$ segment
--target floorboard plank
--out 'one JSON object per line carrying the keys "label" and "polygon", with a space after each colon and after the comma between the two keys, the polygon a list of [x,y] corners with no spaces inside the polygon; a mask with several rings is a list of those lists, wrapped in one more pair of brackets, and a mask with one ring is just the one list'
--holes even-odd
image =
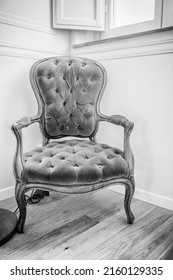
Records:
{"label": "floorboard plank", "polygon": [[[21,243],[18,242],[13,250],[10,250],[9,254],[2,254],[0,258],[3,256],[3,260],[4,258],[13,259],[23,259],[27,258],[27,259],[31,257],[30,253],[34,253],[35,257],[37,251],[40,252],[40,248],[45,248],[47,251],[49,247],[52,248],[52,244],[56,239],[56,246],[60,246],[62,242],[66,242],[71,238],[78,235],[98,223],[85,215],[78,218],[59,227],[33,240],[26,243],[21,246]],[[41,255],[36,258],[41,259]]]}
{"label": "floorboard plank", "polygon": [[[27,217],[26,222],[25,231],[22,235],[17,233],[9,242],[1,247],[1,259],[9,257],[11,253],[17,251],[21,248],[28,247],[30,243],[32,248],[32,242],[37,242],[41,236],[43,236],[62,226],[67,223],[72,222],[77,219],[83,215],[89,215],[89,217],[96,221],[102,220],[104,216],[107,217],[111,213],[112,210],[115,214],[120,208],[121,203],[121,210],[123,207],[123,196],[118,194],[113,196],[110,191],[106,190],[98,192],[86,194],[78,195],[66,195],[62,197],[56,193],[52,193],[50,197],[47,197],[42,201],[38,204],[34,205],[27,205]],[[34,254],[36,254],[36,250],[33,250]],[[57,239],[58,238],[54,237],[56,243]],[[42,248],[41,244],[39,248]],[[27,254],[26,250],[25,252],[26,256]],[[53,244],[53,238],[52,241]]]}
{"label": "floorboard plank", "polygon": [[[173,259],[173,212],[135,199],[132,200],[132,210],[137,218],[132,226],[127,224],[124,208],[124,195],[119,194],[107,189],[104,189],[99,191],[85,194],[75,195],[68,195],[56,193],[50,193],[50,197],[45,197],[39,204],[27,206],[27,217],[24,235],[16,233],[10,241],[0,247],[0,259],[91,259]],[[0,207],[14,211],[17,207],[14,197],[0,202]]]}
{"label": "floorboard plank", "polygon": [[153,209],[145,215],[133,225],[133,227],[126,228],[122,231],[117,233],[106,241],[101,244],[89,253],[85,255],[85,259],[91,258],[94,259],[134,259],[138,259],[138,254],[140,254],[140,259],[146,259],[146,255],[148,254],[148,250],[150,251],[152,247],[150,248],[152,238],[156,238],[158,234],[157,230],[173,213],[164,209],[162,211],[162,215],[160,212],[160,207],[155,207],[157,208]]}
{"label": "floorboard plank", "polygon": [[[48,253],[41,255],[45,259],[49,258],[56,259],[86,259],[90,258],[90,255],[93,260],[93,256],[92,252],[95,252],[96,248],[100,245],[111,238],[116,233],[121,232],[126,229],[128,232],[131,227],[132,229],[134,225],[128,225],[125,216],[123,219],[124,209],[120,209],[122,210],[104,221],[101,222],[92,228],[81,234],[79,236],[72,239],[58,247],[54,248],[53,250]],[[141,206],[141,201],[135,201],[133,204],[133,208],[134,212],[138,218],[136,219],[136,223],[143,217],[144,213],[147,213],[156,207],[148,203]],[[69,250],[64,250],[67,246]]]}

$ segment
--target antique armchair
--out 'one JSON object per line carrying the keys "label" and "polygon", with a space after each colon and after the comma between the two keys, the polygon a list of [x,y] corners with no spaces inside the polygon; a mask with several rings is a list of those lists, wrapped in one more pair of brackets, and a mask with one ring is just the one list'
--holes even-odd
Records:
{"label": "antique armchair", "polygon": [[[39,189],[45,191],[56,191],[66,193],[81,193],[93,191],[110,185],[121,184],[125,185],[125,195],[124,204],[128,224],[134,223],[134,216],[130,207],[131,202],[134,192],[134,161],[132,152],[130,147],[129,138],[134,125],[124,117],[119,115],[106,116],[101,113],[99,108],[100,102],[106,83],[106,73],[104,67],[99,63],[90,59],[83,58],[61,57],[51,57],[36,62],[32,67],[30,73],[30,81],[38,103],[38,112],[36,116],[32,117],[24,117],[12,125],[12,129],[17,139],[17,146],[14,158],[14,174],[16,181],[15,196],[19,209],[18,232],[23,233],[26,215],[26,207],[25,192],[32,189]],[[96,134],[98,130],[100,121],[105,121],[124,127],[124,150],[122,151],[114,147],[96,142]],[[22,141],[22,129],[36,122],[39,123],[43,139],[42,146],[23,154]]]}

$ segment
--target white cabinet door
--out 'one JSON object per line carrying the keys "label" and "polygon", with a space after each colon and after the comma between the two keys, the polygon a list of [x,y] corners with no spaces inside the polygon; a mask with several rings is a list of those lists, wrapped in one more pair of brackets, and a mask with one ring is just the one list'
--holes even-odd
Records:
{"label": "white cabinet door", "polygon": [[163,3],[163,16],[162,27],[165,28],[163,27],[168,27],[173,26],[173,0],[164,0]]}
{"label": "white cabinet door", "polygon": [[100,31],[104,30],[105,7],[105,0],[52,0],[53,18],[53,28],[69,29],[80,30],[87,30]]}

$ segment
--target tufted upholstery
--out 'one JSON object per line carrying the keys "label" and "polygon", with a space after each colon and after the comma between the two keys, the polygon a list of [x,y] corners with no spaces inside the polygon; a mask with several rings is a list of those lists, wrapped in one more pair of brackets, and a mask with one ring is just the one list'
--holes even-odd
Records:
{"label": "tufted upholstery", "polygon": [[45,135],[50,138],[54,137],[55,138],[66,135],[88,137],[95,131],[97,125],[96,104],[103,85],[104,76],[103,71],[96,63],[90,60],[79,58],[64,58],[53,58],[39,63],[35,70],[34,76],[44,108],[42,115],[42,122]]}
{"label": "tufted upholstery", "polygon": [[24,155],[25,167],[23,176],[25,181],[34,182],[38,182],[65,185],[89,184],[107,180],[117,177],[127,176],[129,172],[127,164],[123,157],[122,151],[104,144],[96,144],[90,141],[72,140],[67,140],[58,142],[55,141],[45,146],[46,147],[37,148],[29,152]]}
{"label": "tufted upholstery", "polygon": [[[133,128],[133,123],[121,115],[106,116],[101,113],[99,108],[100,102],[106,83],[106,73],[104,67],[96,61],[84,58],[56,57],[42,59],[33,64],[30,73],[30,79],[32,87],[37,99],[38,109],[36,116],[30,117],[24,117],[11,126],[17,140],[16,150],[14,158],[14,173],[16,180],[15,194],[20,213],[18,224],[18,231],[22,234],[26,217],[26,203],[24,195],[26,191],[33,189],[56,191],[67,193],[81,193],[91,191],[111,185],[117,184],[121,184],[125,185],[126,190],[125,194],[124,205],[128,223],[133,223],[134,216],[130,208],[130,204],[133,196],[135,187],[133,174],[134,170],[134,160],[129,141],[130,135]],[[124,142],[123,151],[109,145],[96,142],[96,135],[100,121],[106,121],[116,125],[122,126],[124,130]],[[23,154],[22,135],[22,129],[36,122],[39,123],[42,136],[42,141],[43,145]]]}

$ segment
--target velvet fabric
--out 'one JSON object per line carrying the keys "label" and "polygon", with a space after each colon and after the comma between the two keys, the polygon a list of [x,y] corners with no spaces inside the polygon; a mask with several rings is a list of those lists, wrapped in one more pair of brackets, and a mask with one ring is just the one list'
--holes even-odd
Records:
{"label": "velvet fabric", "polygon": [[91,136],[96,129],[97,125],[96,103],[102,87],[104,75],[102,70],[100,67],[90,60],[79,58],[53,58],[42,62],[36,67],[35,76],[36,82],[44,109],[42,112],[42,127],[47,138],[56,138],[62,136],[79,136],[86,137]]}
{"label": "velvet fabric", "polygon": [[[34,68],[33,77],[41,103],[42,108],[40,121],[42,130],[47,139],[55,139],[67,136],[75,136],[84,138],[93,136],[97,132],[99,120],[97,109],[99,97],[102,92],[106,78],[106,74],[103,67],[98,63],[92,60],[84,58],[73,58],[55,57],[40,61]],[[75,139],[75,140],[54,141],[42,147],[29,152],[24,155],[24,168],[22,176],[23,181],[30,183],[45,183],[55,185],[72,185],[91,184],[101,182],[115,178],[127,177],[129,173],[128,165],[124,158],[123,152],[117,149],[104,144],[97,144],[91,141]]]}
{"label": "velvet fabric", "polygon": [[[16,179],[15,195],[19,210],[19,219],[17,225],[18,232],[23,233],[26,216],[26,207],[25,194],[28,190],[37,189],[45,191],[54,191],[66,193],[81,193],[93,191],[110,185],[121,184],[125,186],[125,192],[124,205],[128,223],[133,223],[134,216],[130,208],[130,204],[135,190],[134,173],[134,159],[130,144],[130,137],[134,124],[123,116],[117,115],[112,115],[106,116],[100,112],[100,101],[106,85],[106,72],[104,68],[100,63],[90,59],[85,58],[59,57],[48,57],[35,62],[30,71],[30,81],[38,103],[38,110],[37,114],[31,117],[27,116],[22,118],[11,126],[17,140],[16,150],[14,158],[14,175]],[[123,127],[124,137],[123,151],[105,144],[97,143],[96,136],[99,124],[102,121],[111,123],[115,125],[119,125]],[[34,123],[39,123],[40,130],[42,135],[42,146],[23,154],[23,141],[22,130]]]}
{"label": "velvet fabric", "polygon": [[85,140],[75,140],[54,141],[43,147],[37,148],[29,152],[24,154],[24,162],[25,166],[23,176],[23,180],[27,182],[36,182],[63,185],[69,185],[88,184],[95,183],[115,178],[126,177],[129,175],[129,169],[126,161],[124,160],[122,151],[105,144],[97,144],[93,142]]}

